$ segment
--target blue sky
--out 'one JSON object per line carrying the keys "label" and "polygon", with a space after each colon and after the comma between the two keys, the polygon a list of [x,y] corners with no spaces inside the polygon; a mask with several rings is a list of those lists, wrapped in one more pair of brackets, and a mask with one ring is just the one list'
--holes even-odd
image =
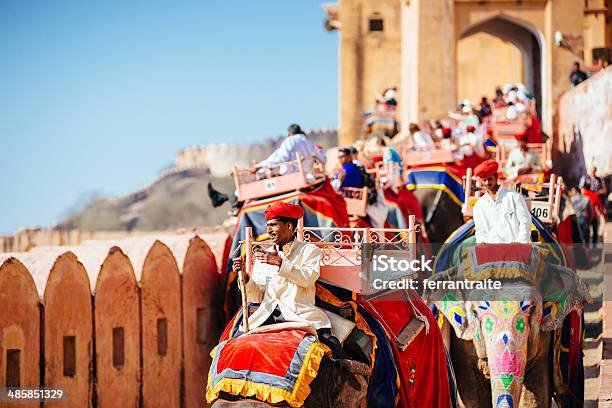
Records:
{"label": "blue sky", "polygon": [[231,0],[137,1],[107,0],[100,2],[85,1],[39,2],[24,0],[5,0],[0,3],[0,178],[2,188],[0,207],[0,234],[9,234],[22,227],[52,225],[75,203],[93,191],[108,195],[124,194],[152,180],[160,169],[171,163],[177,150],[187,146],[216,142],[242,142],[261,139],[284,132],[288,124],[295,121],[307,128],[337,126],[338,34],[324,32],[322,1],[308,0],[235,1]]}

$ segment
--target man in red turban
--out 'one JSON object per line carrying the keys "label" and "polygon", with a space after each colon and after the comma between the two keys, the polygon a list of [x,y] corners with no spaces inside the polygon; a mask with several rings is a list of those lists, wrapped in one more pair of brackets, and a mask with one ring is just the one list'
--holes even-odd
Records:
{"label": "man in red turban", "polygon": [[542,170],[539,159],[536,153],[529,150],[528,141],[528,135],[525,133],[520,133],[515,135],[515,139],[519,142],[519,146],[512,150],[509,155],[505,167],[505,172],[508,178],[515,178],[521,175],[536,173],[540,173]]}
{"label": "man in red turban", "polygon": [[[305,214],[301,206],[279,201],[268,206],[265,211],[268,234],[273,245],[265,251],[259,247],[255,248],[253,271],[246,284],[247,299],[260,303],[256,311],[248,318],[249,328],[284,322],[306,323],[316,330],[319,340],[331,348],[334,358],[341,358],[342,347],[338,339],[331,334],[331,322],[324,311],[315,306],[315,284],[320,274],[320,249],[312,243],[298,241],[294,238],[298,221]],[[245,264],[241,258],[233,262],[233,271],[241,274]]]}
{"label": "man in red turban", "polygon": [[498,176],[499,164],[494,160],[487,160],[478,165],[474,170],[474,175],[479,178],[481,187],[485,192],[477,201],[473,209],[473,217],[475,225],[476,239],[477,243],[530,243],[531,217],[525,201],[521,194],[498,184]]}

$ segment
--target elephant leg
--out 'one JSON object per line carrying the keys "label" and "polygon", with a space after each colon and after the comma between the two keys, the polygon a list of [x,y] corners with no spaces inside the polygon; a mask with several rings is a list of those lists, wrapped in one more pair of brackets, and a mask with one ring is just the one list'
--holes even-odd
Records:
{"label": "elephant leg", "polygon": [[550,331],[545,332],[540,332],[540,338],[538,344],[537,352],[527,364],[519,407],[524,408],[530,408],[534,407],[543,408],[547,408],[551,407],[552,397],[552,371],[552,361],[551,348],[552,336]]}
{"label": "elephant leg", "polygon": [[450,330],[450,339],[451,345],[450,350],[451,358],[457,381],[457,386],[460,399],[460,406],[467,408],[480,407],[490,407],[492,398],[490,381],[484,376],[478,367],[478,357],[472,341],[468,341],[457,338],[453,330]]}

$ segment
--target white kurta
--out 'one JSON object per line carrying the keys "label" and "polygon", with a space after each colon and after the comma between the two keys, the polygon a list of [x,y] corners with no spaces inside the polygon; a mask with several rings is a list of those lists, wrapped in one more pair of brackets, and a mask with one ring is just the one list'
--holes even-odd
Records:
{"label": "white kurta", "polygon": [[511,151],[508,157],[507,162],[505,166],[505,171],[506,175],[510,178],[516,178],[520,169],[531,167],[534,173],[541,171],[540,163],[538,157],[536,153],[532,151],[523,152],[520,148],[516,148]]}
{"label": "white kurta", "polygon": [[247,284],[247,297],[250,302],[261,302],[260,306],[249,318],[249,328],[261,327],[277,306],[286,321],[310,323],[317,330],[323,328],[331,328],[331,323],[324,311],[315,306],[315,283],[319,277],[320,271],[320,249],[312,243],[299,242],[294,240],[287,250],[278,252],[283,260],[278,272],[270,277],[264,285],[256,284],[252,278]]}
{"label": "white kurta", "polygon": [[485,194],[478,199],[473,209],[473,215],[477,243],[530,243],[531,217],[525,201],[521,194],[517,192],[501,186],[498,191],[495,200],[489,194]]}
{"label": "white kurta", "polygon": [[297,134],[284,139],[280,146],[266,159],[258,163],[258,167],[267,167],[286,162],[291,161],[296,159],[296,154],[299,152],[304,159],[303,165],[306,172],[310,172],[313,165],[313,158],[316,158],[324,164],[326,160],[325,153],[318,149],[316,145],[303,134]]}
{"label": "white kurta", "polygon": [[433,138],[429,134],[422,131],[417,131],[413,136],[413,140],[414,148],[418,150],[426,150],[435,147]]}

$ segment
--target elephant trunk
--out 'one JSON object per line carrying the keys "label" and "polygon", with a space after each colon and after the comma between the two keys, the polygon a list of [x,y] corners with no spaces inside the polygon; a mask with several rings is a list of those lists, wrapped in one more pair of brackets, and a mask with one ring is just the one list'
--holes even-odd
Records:
{"label": "elephant trunk", "polygon": [[527,344],[526,343],[517,348],[507,348],[497,347],[493,350],[490,350],[493,358],[489,360],[489,366],[491,386],[492,406],[497,408],[516,407],[519,403],[525,372],[525,365],[527,354]]}
{"label": "elephant trunk", "polygon": [[501,301],[492,303],[493,313],[485,313],[481,318],[483,333],[485,342],[489,368],[491,386],[492,406],[498,408],[517,407],[520,399],[528,357],[528,352],[537,334],[530,336],[531,316],[533,303],[508,301]]}

